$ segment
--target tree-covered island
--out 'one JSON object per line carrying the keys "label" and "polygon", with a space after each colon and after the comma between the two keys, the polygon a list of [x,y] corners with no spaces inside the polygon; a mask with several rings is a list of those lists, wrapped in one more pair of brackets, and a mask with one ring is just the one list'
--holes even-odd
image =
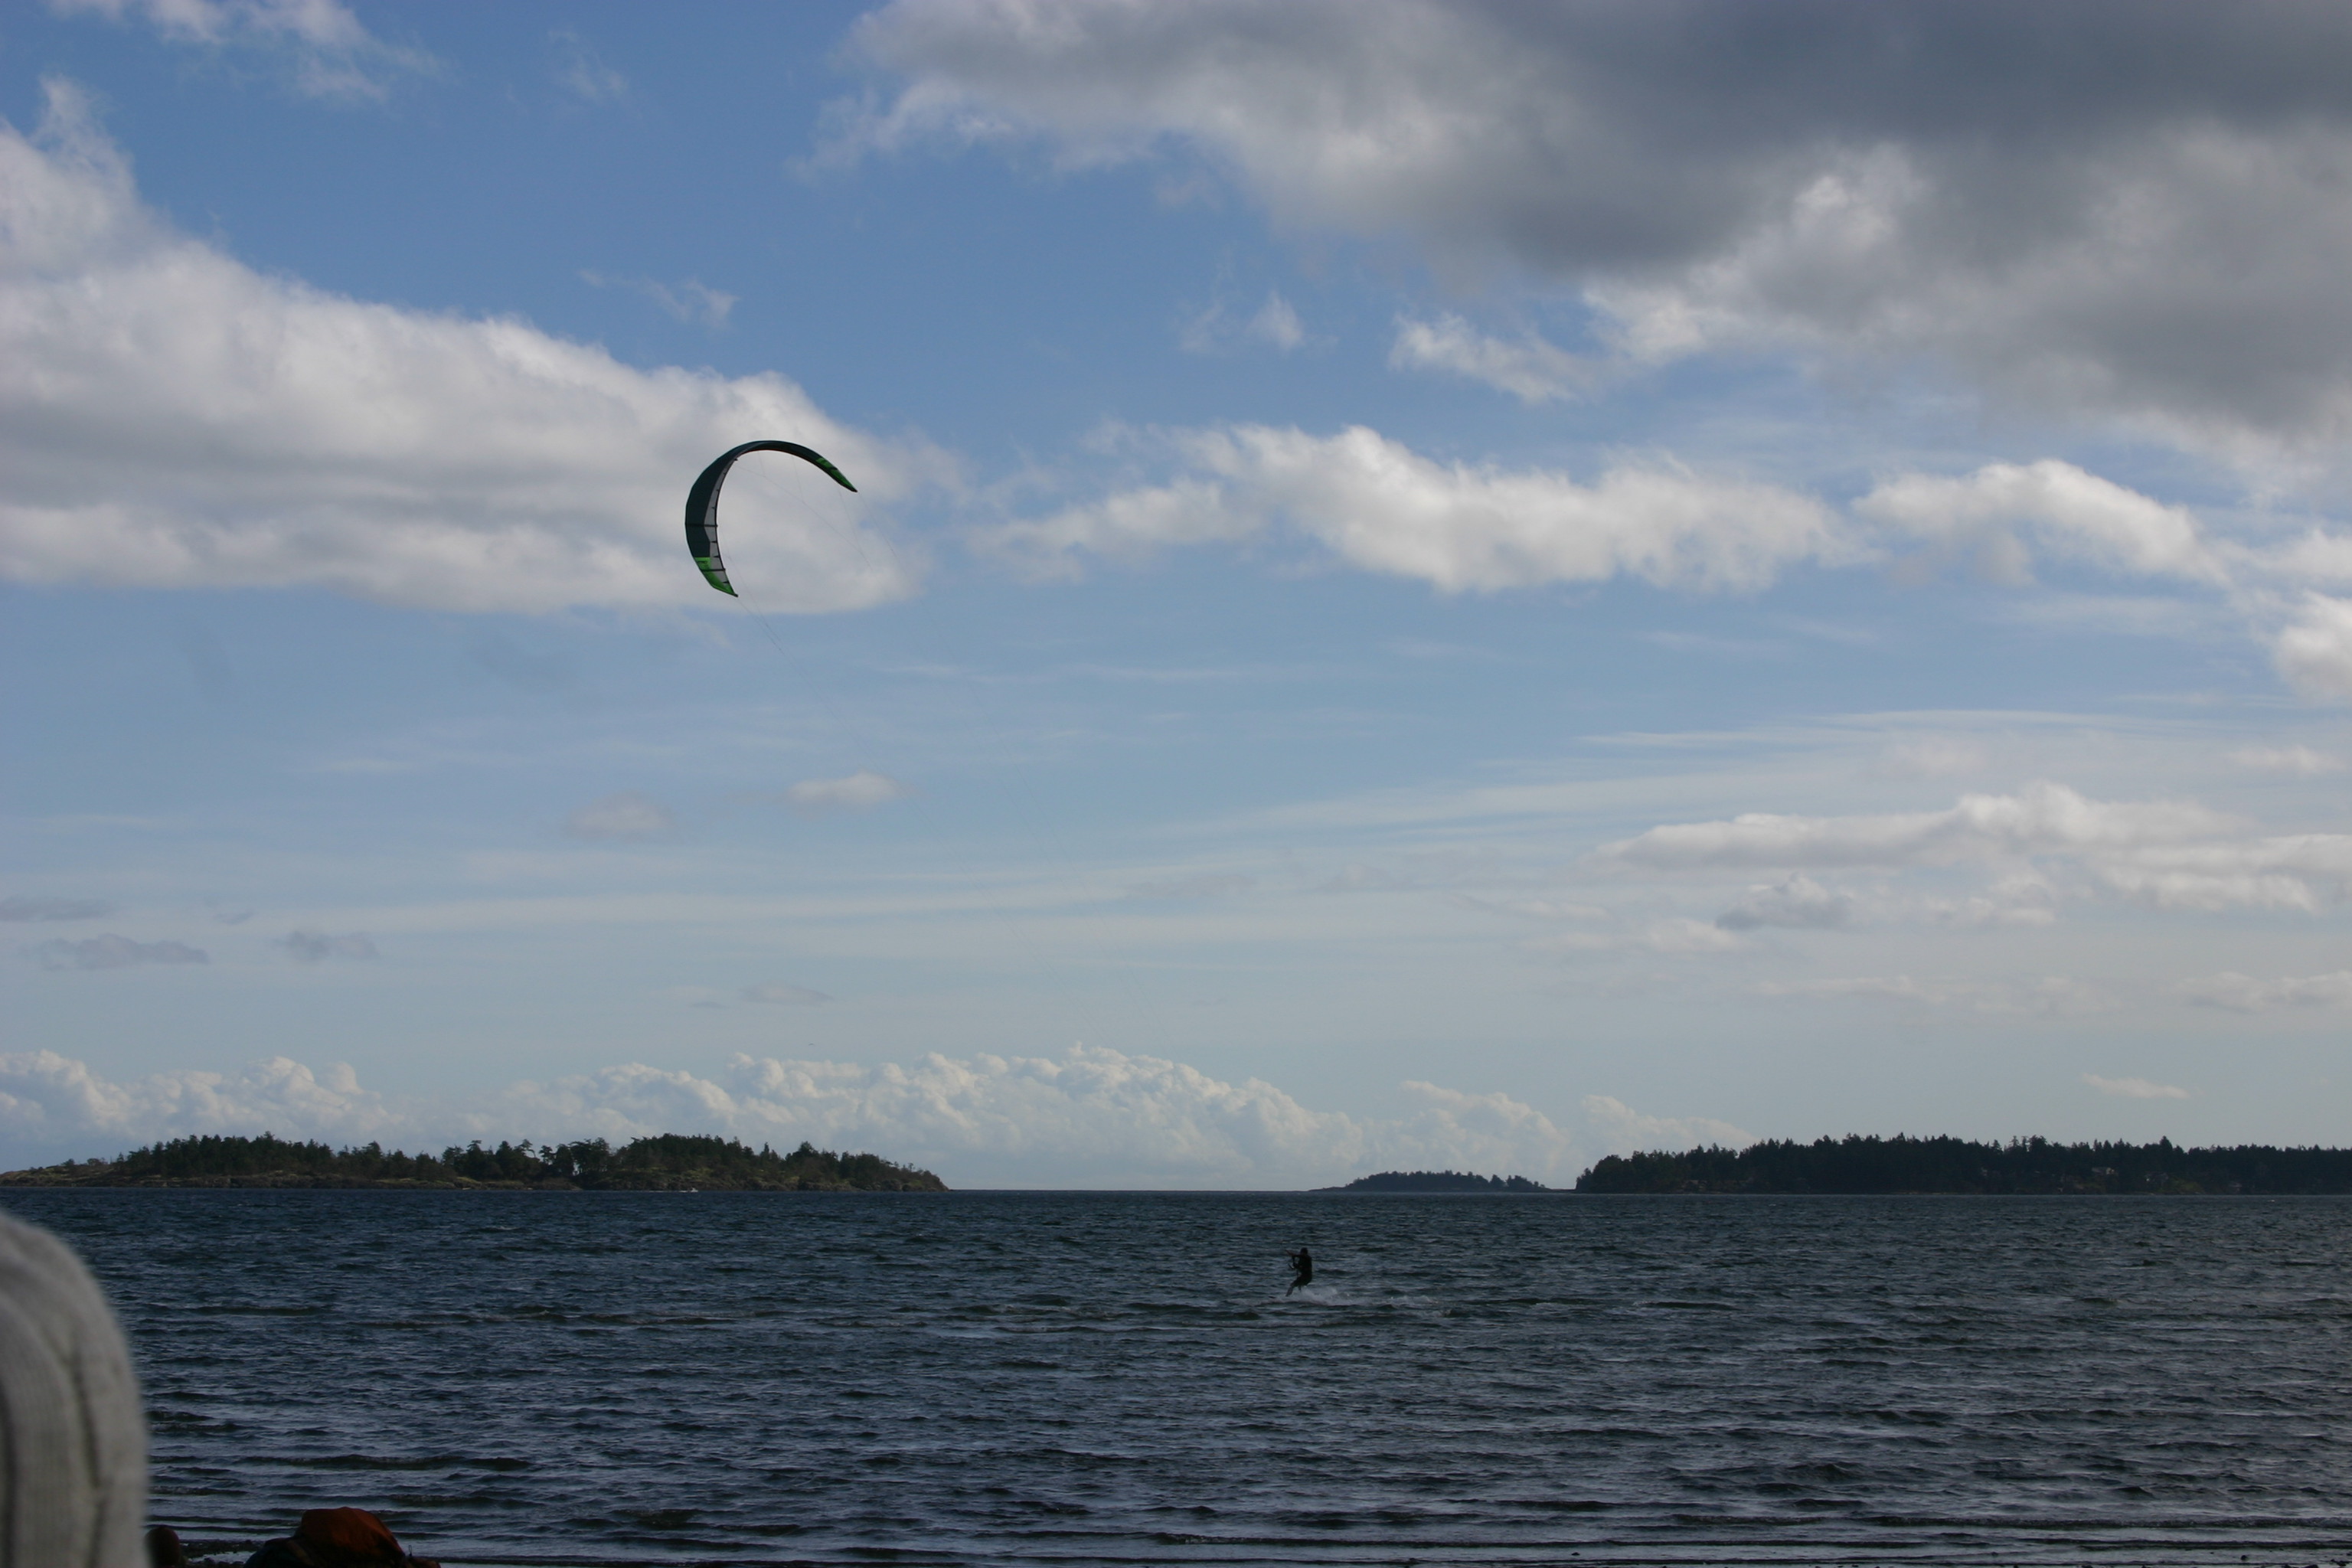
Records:
{"label": "tree-covered island", "polygon": [[377,1143],[335,1150],[324,1142],[285,1141],[267,1132],[257,1137],[206,1135],[180,1138],[135,1150],[110,1161],[95,1159],[0,1174],[0,1186],[499,1189],[664,1191],[944,1192],[946,1184],[931,1172],[898,1164],[871,1153],[835,1153],[803,1142],[789,1155],[713,1136],[666,1134],[639,1138],[616,1150],[602,1138],[551,1145],[503,1142],[488,1149],[478,1141],[436,1154],[386,1152]]}
{"label": "tree-covered island", "polygon": [[1523,1176],[1482,1176],[1468,1173],[1424,1172],[1386,1172],[1360,1177],[1344,1185],[1312,1190],[1328,1193],[1502,1193],[1527,1194],[1545,1193],[1553,1190]]}
{"label": "tree-covered island", "polygon": [[1748,1193],[1756,1194],[2317,1194],[2352,1193],[2352,1150],[2251,1145],[2185,1149],[2166,1139],[2146,1145],[2117,1142],[2058,1143],[2039,1136],[1990,1144],[1949,1137],[1849,1136],[1842,1140],[1765,1141],[1738,1151],[1714,1145],[1681,1152],[1643,1152],[1603,1158],[1580,1176],[1574,1190],[1588,1194]]}

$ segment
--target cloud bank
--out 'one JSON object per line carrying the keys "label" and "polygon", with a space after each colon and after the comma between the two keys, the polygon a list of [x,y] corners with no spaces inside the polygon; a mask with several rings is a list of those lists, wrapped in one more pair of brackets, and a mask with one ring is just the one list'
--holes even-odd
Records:
{"label": "cloud bank", "polygon": [[[2063,784],[2038,781],[2011,795],[1970,794],[1943,811],[1821,817],[1752,813],[1720,821],[1661,826],[1595,851],[1592,867],[1670,874],[1771,868],[1790,875],[1780,889],[1759,889],[1723,918],[1729,930],[1769,924],[1824,924],[1838,895],[1808,880],[1811,873],[2025,863],[2070,879],[2074,893],[2116,897],[2159,910],[2265,909],[2315,913],[2352,895],[2352,836],[2336,834],[2259,835],[2233,818],[2190,802],[2117,802],[2091,799]],[[2042,898],[2038,883],[2023,883],[2011,891]]]}
{"label": "cloud bank", "polygon": [[703,605],[710,596],[677,542],[677,510],[687,482],[713,454],[749,436],[787,431],[824,449],[856,477],[864,496],[808,501],[788,475],[746,466],[727,491],[733,515],[761,519],[742,538],[740,578],[757,607],[809,612],[856,609],[913,594],[912,570],[858,520],[942,470],[935,452],[879,442],[829,417],[783,377],[638,369],[512,319],[465,319],[352,300],[254,271],[211,245],[179,234],[140,203],[126,160],[95,128],[77,89],[55,80],[37,140],[0,123],[0,574],[17,581],[157,588],[305,585],[426,610],[541,612],[578,605]]}
{"label": "cloud bank", "polygon": [[180,1070],[118,1082],[54,1051],[0,1056],[0,1128],[14,1162],[110,1153],[163,1137],[227,1131],[435,1148],[476,1137],[626,1138],[660,1131],[719,1133],[758,1142],[866,1149],[936,1169],[953,1184],[1253,1187],[1283,1188],[1334,1183],[1382,1168],[1449,1168],[1520,1173],[1563,1184],[1600,1153],[1711,1141],[1746,1142],[1748,1135],[1723,1121],[1647,1118],[1609,1097],[1588,1098],[1580,1138],[1514,1097],[1407,1082],[1404,1113],[1386,1120],[1311,1109],[1264,1080],[1223,1081],[1174,1060],[1078,1046],[1058,1058],[930,1055],[915,1063],[878,1065],[738,1057],[718,1079],[634,1063],[543,1083],[523,1082],[461,1103],[394,1100],[362,1087],[349,1066],[323,1072],[280,1057],[230,1073]]}
{"label": "cloud bank", "polygon": [[2339,194],[2352,170],[2352,18],[2331,7],[2265,3],[2224,8],[2116,4],[1852,6],[1825,0],[1531,7],[1507,0],[1307,0],[1276,7],[1233,0],[1157,7],[1102,0],[899,0],[860,22],[852,47],[898,84],[887,101],[842,119],[835,158],[930,143],[1043,142],[1066,164],[1104,163],[1187,150],[1231,175],[1284,224],[1402,239],[1455,278],[1510,271],[1584,301],[1616,353],[1637,362],[1769,345],[1896,362],[1929,355],[2001,396],[2049,410],[2122,417],[2209,448],[2325,449],[2352,428],[2352,212]]}

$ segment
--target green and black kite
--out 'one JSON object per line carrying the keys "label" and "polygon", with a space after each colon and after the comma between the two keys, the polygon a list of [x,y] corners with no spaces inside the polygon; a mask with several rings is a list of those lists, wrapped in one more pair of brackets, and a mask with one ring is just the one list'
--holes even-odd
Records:
{"label": "green and black kite", "polygon": [[721,486],[736,459],[750,452],[770,450],[797,456],[816,467],[845,489],[855,491],[856,488],[829,460],[810,447],[788,441],[755,440],[731,448],[709,465],[693,483],[686,503],[685,530],[690,553],[709,584],[720,592],[735,595],[719,551],[717,537],[717,510]]}

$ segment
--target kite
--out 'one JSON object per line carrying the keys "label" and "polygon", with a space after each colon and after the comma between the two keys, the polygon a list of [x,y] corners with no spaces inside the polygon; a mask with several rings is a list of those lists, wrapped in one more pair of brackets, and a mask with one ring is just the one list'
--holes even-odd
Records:
{"label": "kite", "polygon": [[845,489],[856,492],[856,488],[831,461],[809,447],[789,441],[756,440],[733,447],[710,463],[692,484],[686,504],[685,529],[689,552],[711,587],[735,596],[719,552],[716,531],[719,493],[730,468],[740,457],[754,451],[772,450],[797,456],[816,467]]}

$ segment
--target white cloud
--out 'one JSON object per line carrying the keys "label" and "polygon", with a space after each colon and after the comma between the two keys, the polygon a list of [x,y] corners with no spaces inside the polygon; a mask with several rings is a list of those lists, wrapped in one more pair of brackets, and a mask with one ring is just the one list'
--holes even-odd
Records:
{"label": "white cloud", "polygon": [[235,45],[280,53],[293,68],[295,87],[307,96],[341,100],[381,100],[387,93],[387,77],[394,70],[433,71],[438,63],[422,51],[389,45],[371,35],[348,7],[335,0],[47,0],[51,10],[61,15],[97,14],[118,23],[131,16],[144,21],[170,42],[216,47]]}
{"label": "white cloud", "polygon": [[1171,7],[1090,0],[899,0],[860,22],[854,47],[903,79],[894,100],[844,123],[838,156],[921,142],[1045,140],[1070,164],[1158,156],[1188,146],[1238,179],[1284,224],[1406,237],[1456,277],[1512,270],[1591,304],[1633,359],[1773,345],[1902,363],[1929,355],[2002,395],[2070,415],[2121,416],[2210,447],[2287,446],[2323,453],[2352,426],[2352,209],[2340,197],[2352,161],[2352,24],[2333,8],[1855,7],[1827,4],[1558,7],[1474,0],[1203,0]]}
{"label": "white cloud", "polygon": [[[2235,819],[2190,802],[2110,802],[2090,799],[2062,784],[2038,781],[2011,795],[1966,795],[1948,811],[1826,817],[1750,814],[1731,820],[1664,826],[1601,847],[1592,858],[1593,867],[1685,872],[1754,868],[1790,872],[1869,868],[1895,870],[1983,863],[2046,861],[2076,873],[2081,891],[2101,891],[2161,910],[2260,908],[2314,912],[2352,893],[2352,836],[2320,834],[2256,837]],[[2052,894],[2044,879],[2030,871],[2011,870],[2005,893],[1979,913],[1997,922],[2004,908],[2036,924]],[[1948,911],[1965,923],[1985,923],[1965,909]]]}
{"label": "white cloud", "polygon": [[1530,404],[1566,398],[1589,389],[1595,378],[1594,367],[1530,332],[1513,342],[1481,333],[1457,315],[1444,314],[1428,321],[1401,318],[1388,362],[1392,368],[1439,371],[1491,385]]}
{"label": "white cloud", "polygon": [[1670,1119],[1643,1115],[1612,1097],[1596,1095],[1586,1097],[1581,1104],[1603,1153],[1623,1154],[1638,1152],[1675,1152],[1709,1144],[1738,1149],[1759,1142],[1757,1136],[1727,1122],[1707,1118]]}
{"label": "white cloud", "polygon": [[767,984],[745,987],[740,995],[747,1002],[774,1005],[802,1006],[824,1005],[834,999],[825,993],[803,987],[777,984]]}
{"label": "white cloud", "polygon": [[1659,586],[1706,591],[1759,590],[1798,562],[1851,560],[1858,555],[1825,508],[1811,498],[1768,484],[1701,476],[1668,467],[1617,467],[1589,487],[1554,471],[1438,463],[1361,426],[1325,438],[1291,427],[1241,426],[1176,433],[1166,438],[1189,470],[1162,486],[1128,490],[1038,520],[1006,525],[983,537],[984,544],[1047,570],[1074,571],[1077,553],[1128,557],[1164,546],[1243,540],[1284,522],[1360,569],[1424,581],[1445,592],[1490,591],[1634,576]]}
{"label": "white cloud", "polygon": [[2242,748],[2228,753],[2230,762],[2252,771],[2283,773],[2307,778],[2341,771],[2345,764],[2339,758],[2319,752],[2306,746],[2297,745]]}
{"label": "white cloud", "polygon": [[363,932],[334,934],[314,930],[295,930],[275,942],[296,963],[310,965],[333,959],[373,960],[380,955],[372,939]]}
{"label": "white cloud", "polygon": [[1266,300],[1246,327],[1244,334],[1286,353],[1299,347],[1306,340],[1304,328],[1294,307],[1277,292],[1270,291]]}
{"label": "white cloud", "polygon": [[1287,354],[1308,342],[1305,327],[1294,306],[1277,290],[1270,289],[1258,310],[1245,320],[1238,319],[1222,288],[1216,300],[1184,324],[1179,344],[1188,353],[1209,354],[1226,353],[1242,344],[1257,343]]}
{"label": "white cloud", "polygon": [[1856,513],[1895,530],[1951,548],[1973,551],[1996,576],[2023,566],[2026,552],[2012,531],[2022,525],[2045,550],[2090,562],[2107,570],[2219,584],[2227,574],[2204,543],[2197,520],[2185,507],[2168,506],[2062,461],[2045,460],[2028,465],[1991,464],[1962,479],[1910,474],[1885,482],[1853,504]]}
{"label": "white cloud", "polygon": [[2185,982],[2175,988],[2175,993],[2192,1004],[2241,1013],[2254,1014],[2294,1008],[2352,1008],[2352,969],[2324,973],[2264,981],[2237,972],[2224,972],[2214,976]]}
{"label": "white cloud", "polygon": [[1831,889],[1800,874],[1776,884],[1750,888],[1741,900],[1717,917],[1716,925],[1733,931],[1769,926],[1805,929],[1827,929],[1846,925],[1853,916],[1855,901],[1848,895]]}
{"label": "white cloud", "polygon": [[674,288],[649,279],[615,278],[585,268],[578,274],[582,280],[595,288],[622,288],[642,294],[675,320],[716,330],[724,326],[740,297],[709,288],[697,279],[688,279]]}
{"label": "white cloud", "polygon": [[146,965],[205,964],[209,958],[204,951],[175,941],[138,942],[113,932],[79,940],[57,939],[39,944],[31,950],[45,967],[55,970],[109,970]]}
{"label": "white cloud", "polygon": [[2306,595],[2292,623],[2277,633],[2273,642],[2273,658],[2283,676],[2297,689],[2315,697],[2352,700],[2352,602],[2315,593]]}
{"label": "white cloud", "polygon": [[[629,1138],[661,1131],[716,1133],[788,1147],[804,1138],[826,1147],[866,1149],[935,1169],[956,1184],[1251,1187],[1319,1185],[1384,1169],[1458,1168],[1568,1184],[1580,1169],[1578,1139],[1539,1110],[1508,1095],[1406,1082],[1402,1113],[1385,1119],[1310,1109],[1265,1081],[1224,1081],[1174,1060],[1079,1046],[1057,1058],[931,1055],[913,1063],[872,1065],[740,1057],[717,1079],[634,1063],[544,1083],[522,1082],[460,1102],[391,1100],[361,1087],[349,1067],[320,1075],[281,1057],[236,1074],[167,1072],[118,1083],[51,1051],[0,1057],[0,1126],[15,1160],[91,1153],[194,1132],[260,1132],[337,1142],[373,1139],[431,1150],[471,1138]],[[1645,1118],[1611,1099],[1585,1103],[1586,1118],[1609,1149],[1749,1138],[1727,1123]]]}
{"label": "white cloud", "polygon": [[2081,1080],[2102,1094],[2116,1098],[2187,1100],[2193,1098],[2186,1089],[2154,1082],[2145,1079],[2134,1077],[2112,1079],[2084,1072]]}
{"label": "white cloud", "polygon": [[556,52],[555,75],[559,84],[588,103],[604,104],[624,102],[629,96],[630,87],[625,76],[607,65],[578,34],[567,28],[555,30],[550,37]]}
{"label": "white cloud", "polygon": [[912,788],[887,775],[863,769],[844,778],[803,780],[784,791],[783,801],[802,815],[818,816],[839,811],[863,812],[913,794]]}
{"label": "white cloud", "polygon": [[1727,821],[1660,826],[1601,849],[1601,857],[1662,869],[1699,867],[1892,867],[1947,864],[1997,856],[2181,843],[2228,833],[2234,820],[2189,803],[2116,803],[2090,800],[2061,784],[2034,783],[2014,795],[1966,795],[1948,811],[1822,818],[1752,813]]}
{"label": "white cloud", "polygon": [[1906,974],[1764,982],[1754,988],[1758,996],[1822,1000],[1871,999],[1908,1003],[1933,1009],[1960,1009],[1990,1016],[2062,1017],[2113,1010],[2118,1000],[2103,987],[2065,976],[2045,976],[2038,980],[1990,981],[1969,978],[1917,979]]}
{"label": "white cloud", "polygon": [[124,1082],[110,1081],[84,1063],[47,1050],[0,1055],[0,1131],[12,1149],[81,1156],[116,1153],[159,1139],[208,1132],[256,1134],[268,1130],[287,1137],[355,1142],[401,1132],[409,1125],[373,1091],[362,1090],[349,1065],[333,1067],[320,1079],[304,1065],[278,1056],[234,1074],[186,1070],[158,1073]]}
{"label": "white cloud", "polygon": [[666,837],[676,830],[676,820],[669,809],[642,792],[631,790],[609,795],[579,807],[567,817],[563,827],[570,836],[591,841],[643,840]]}
{"label": "white cloud", "polygon": [[832,421],[782,376],[639,370],[513,320],[472,320],[355,301],[251,270],[211,245],[175,233],[140,203],[122,156],[94,130],[74,88],[54,80],[39,144],[0,124],[0,574],[20,582],[79,581],[133,587],[310,586],[425,609],[541,612],[570,605],[704,605],[711,596],[678,544],[677,512],[686,485],[713,454],[749,436],[789,435],[822,448],[856,478],[864,497],[826,489],[815,502],[775,468],[740,468],[727,490],[730,518],[759,521],[730,537],[737,584],[757,605],[800,611],[856,609],[913,593],[912,571],[860,524],[866,509],[946,470],[930,449],[886,445]]}
{"label": "white cloud", "polygon": [[1703,921],[1678,917],[1654,921],[1624,930],[1561,932],[1538,939],[1529,945],[1537,951],[1563,953],[1629,952],[1674,956],[1695,956],[1747,952],[1752,943],[1734,930]]}
{"label": "white cloud", "polygon": [[1890,744],[1874,771],[1882,776],[1899,779],[1923,779],[1980,772],[1989,764],[1984,746],[1973,740],[1937,736]]}

